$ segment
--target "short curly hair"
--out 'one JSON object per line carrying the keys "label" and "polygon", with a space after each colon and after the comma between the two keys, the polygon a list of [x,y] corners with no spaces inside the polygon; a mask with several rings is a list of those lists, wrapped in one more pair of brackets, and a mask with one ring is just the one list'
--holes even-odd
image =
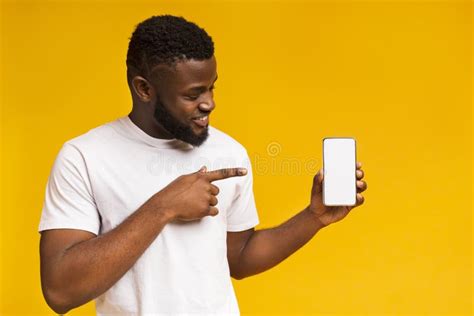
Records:
{"label": "short curly hair", "polygon": [[151,68],[157,65],[162,64],[173,66],[176,62],[188,59],[202,60],[211,58],[214,54],[214,44],[212,38],[207,34],[205,30],[194,23],[186,20],[182,17],[167,15],[161,15],[159,16],[153,16],[139,23],[130,38],[126,61],[127,69],[127,78],[129,81],[134,74],[149,75]]}

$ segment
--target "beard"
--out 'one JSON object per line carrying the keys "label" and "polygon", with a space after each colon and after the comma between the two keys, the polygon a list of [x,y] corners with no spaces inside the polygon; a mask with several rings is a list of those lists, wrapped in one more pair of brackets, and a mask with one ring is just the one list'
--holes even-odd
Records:
{"label": "beard", "polygon": [[193,130],[191,126],[182,123],[169,112],[165,107],[161,101],[159,97],[157,97],[154,107],[154,117],[157,122],[167,131],[177,139],[190,144],[194,146],[200,146],[207,138],[209,134],[208,131],[208,127],[205,128],[201,134],[196,134]]}

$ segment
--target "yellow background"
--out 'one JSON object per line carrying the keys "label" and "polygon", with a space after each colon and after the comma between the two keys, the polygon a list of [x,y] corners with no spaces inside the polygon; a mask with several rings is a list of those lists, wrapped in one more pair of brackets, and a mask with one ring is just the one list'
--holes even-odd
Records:
{"label": "yellow background", "polygon": [[[472,308],[472,3],[456,1],[329,2],[262,2],[81,1],[67,2],[10,1],[2,3],[1,21],[2,187],[1,232],[1,315],[51,314],[41,295],[39,273],[38,226],[47,177],[62,142],[131,111],[131,100],[125,78],[125,59],[129,36],[137,23],[152,15],[166,13],[181,15],[205,28],[215,41],[219,77],[215,94],[217,105],[211,123],[246,145],[252,159],[266,159],[277,166],[292,159],[302,162],[316,160],[316,169],[322,166],[322,138],[329,136],[356,137],[358,160],[362,162],[368,187],[365,204],[355,209],[347,218],[319,232],[314,239],[282,264],[260,275],[234,282],[242,313],[295,315],[300,314],[383,315],[471,315]],[[278,169],[255,172],[254,189],[262,228],[277,225],[305,207],[309,200],[313,171],[290,172]],[[72,311],[70,315],[85,315],[95,312],[91,303]],[[267,150],[270,144],[279,146],[277,156],[270,156]]]}

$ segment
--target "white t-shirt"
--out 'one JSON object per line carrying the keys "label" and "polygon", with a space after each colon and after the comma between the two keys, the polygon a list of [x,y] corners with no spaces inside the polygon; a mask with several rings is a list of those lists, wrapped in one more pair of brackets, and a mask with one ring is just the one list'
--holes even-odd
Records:
{"label": "white t-shirt", "polygon": [[116,314],[125,315],[234,315],[240,313],[231,281],[226,252],[226,231],[243,231],[259,224],[252,187],[253,180],[251,164],[245,148],[231,137],[209,125],[209,138],[198,148],[176,139],[167,140],[154,138],[144,132],[130,120],[128,115],[93,129],[65,143],[57,156],[47,183],[46,192],[39,230],[66,228],[89,231],[97,235],[107,233],[135,211],[155,193],[159,191],[180,175],[195,172],[205,164],[208,170],[230,167],[245,167],[249,170],[246,176],[229,178],[212,182],[220,188],[217,207],[220,213],[214,217],[208,216],[194,222],[173,222],[166,225],[154,241],[127,273],[105,293],[96,299],[96,310],[98,315]]}

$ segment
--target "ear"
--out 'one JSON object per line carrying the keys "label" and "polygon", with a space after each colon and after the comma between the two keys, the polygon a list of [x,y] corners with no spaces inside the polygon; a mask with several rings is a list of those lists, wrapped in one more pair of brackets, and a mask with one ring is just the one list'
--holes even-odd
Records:
{"label": "ear", "polygon": [[150,83],[144,78],[140,76],[134,76],[131,82],[132,83],[132,87],[135,93],[142,102],[150,102],[154,93],[155,93],[154,89]]}

